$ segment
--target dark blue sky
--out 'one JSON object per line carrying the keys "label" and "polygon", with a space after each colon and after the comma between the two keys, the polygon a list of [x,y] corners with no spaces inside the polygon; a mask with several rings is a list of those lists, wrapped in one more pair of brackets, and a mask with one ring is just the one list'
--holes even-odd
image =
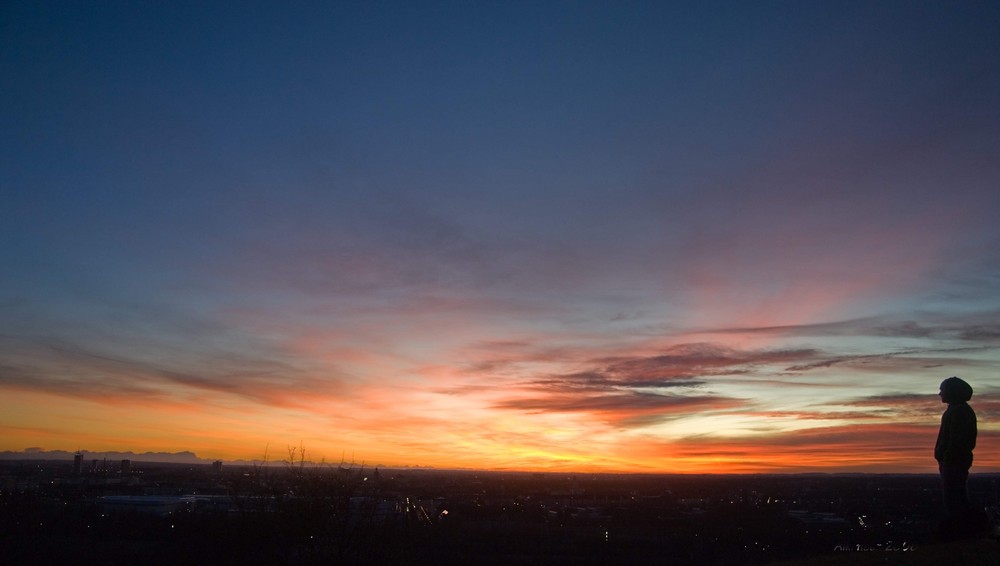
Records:
{"label": "dark blue sky", "polygon": [[[239,406],[294,437],[338,402],[380,414],[378,383],[435,407],[440,403],[480,424],[467,442],[496,441],[476,462],[538,442],[539,428],[631,435],[645,446],[712,432],[736,438],[790,368],[838,367],[810,376],[830,392],[819,411],[827,414],[857,394],[934,393],[939,372],[964,372],[993,388],[1000,307],[1000,159],[1000,5],[994,2],[658,2],[114,3],[6,2],[0,9],[0,285],[0,388],[14,392],[4,426],[15,450],[31,436],[50,448],[75,448],[74,421],[45,425],[65,398],[88,398],[73,418],[87,420],[107,405],[148,398],[153,407]],[[270,431],[240,432],[238,441],[179,436],[139,447],[111,428],[93,439],[110,449],[191,449],[241,457]],[[605,391],[579,386],[584,373],[653,364],[669,350],[693,364],[670,391],[615,373]],[[414,445],[412,457],[455,463],[461,442],[378,436],[373,424],[330,424],[359,432],[342,443],[386,445],[382,458]],[[935,360],[865,368],[825,361],[876,355],[904,358],[920,351]],[[664,465],[651,451],[611,456],[594,466]],[[563,454],[514,458],[523,467],[577,462],[568,439]],[[775,419],[769,433],[814,428],[821,418]],[[791,386],[778,395],[780,409],[805,411],[806,396]],[[688,426],[666,426],[671,406],[696,409]],[[554,405],[537,384],[570,383]],[[51,409],[31,416],[12,410],[29,399]],[[611,405],[624,416],[593,415],[594,408]],[[647,415],[650,387],[664,403]],[[973,345],[976,355],[937,359]],[[706,350],[727,370],[702,364]]]}

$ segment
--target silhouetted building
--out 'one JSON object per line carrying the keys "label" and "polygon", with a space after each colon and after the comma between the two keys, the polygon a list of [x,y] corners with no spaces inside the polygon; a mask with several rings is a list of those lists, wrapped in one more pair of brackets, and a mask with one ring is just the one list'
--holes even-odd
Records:
{"label": "silhouetted building", "polygon": [[221,460],[217,460],[213,462],[212,467],[213,472],[217,473],[221,473],[222,469],[223,462]]}
{"label": "silhouetted building", "polygon": [[78,476],[82,471],[83,453],[77,452],[74,456],[73,473]]}
{"label": "silhouetted building", "polygon": [[121,464],[120,471],[122,475],[126,475],[131,473],[131,463],[129,459],[122,459]]}

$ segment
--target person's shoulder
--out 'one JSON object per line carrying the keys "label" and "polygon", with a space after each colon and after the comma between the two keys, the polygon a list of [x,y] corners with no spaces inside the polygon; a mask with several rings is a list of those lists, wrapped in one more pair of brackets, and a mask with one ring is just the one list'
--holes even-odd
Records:
{"label": "person's shoulder", "polygon": [[[954,405],[955,412],[975,417],[975,412],[971,406],[967,402],[963,402]],[[949,410],[952,408],[950,405]]]}

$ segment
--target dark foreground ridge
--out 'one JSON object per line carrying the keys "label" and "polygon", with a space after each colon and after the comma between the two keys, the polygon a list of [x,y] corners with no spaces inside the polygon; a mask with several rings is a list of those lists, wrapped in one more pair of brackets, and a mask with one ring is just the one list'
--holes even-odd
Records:
{"label": "dark foreground ridge", "polygon": [[[0,555],[10,564],[684,564],[696,565],[771,564],[996,564],[1000,549],[994,532],[979,522],[943,530],[939,478],[927,475],[622,475],[453,472],[430,470],[382,470],[350,465],[308,467],[289,464],[276,467],[140,463],[126,460],[119,462],[12,461],[0,463]],[[1000,496],[1000,475],[972,475],[969,484],[972,498],[982,509],[983,522],[996,515]]]}
{"label": "dark foreground ridge", "polygon": [[871,566],[894,565],[921,566],[937,566],[954,564],[966,566],[995,566],[1000,558],[1000,544],[995,537],[976,537],[965,540],[947,543],[934,543],[907,550],[897,547],[844,551],[840,551],[826,555],[820,555],[805,559],[772,563],[770,566]]}

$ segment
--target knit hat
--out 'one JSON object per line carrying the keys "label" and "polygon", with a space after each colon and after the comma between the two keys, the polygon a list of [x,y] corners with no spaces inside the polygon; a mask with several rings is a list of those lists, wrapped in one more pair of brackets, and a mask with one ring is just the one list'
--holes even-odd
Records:
{"label": "knit hat", "polygon": [[953,376],[946,379],[941,383],[940,388],[947,402],[966,402],[971,399],[973,392],[972,388],[968,383],[961,379]]}

